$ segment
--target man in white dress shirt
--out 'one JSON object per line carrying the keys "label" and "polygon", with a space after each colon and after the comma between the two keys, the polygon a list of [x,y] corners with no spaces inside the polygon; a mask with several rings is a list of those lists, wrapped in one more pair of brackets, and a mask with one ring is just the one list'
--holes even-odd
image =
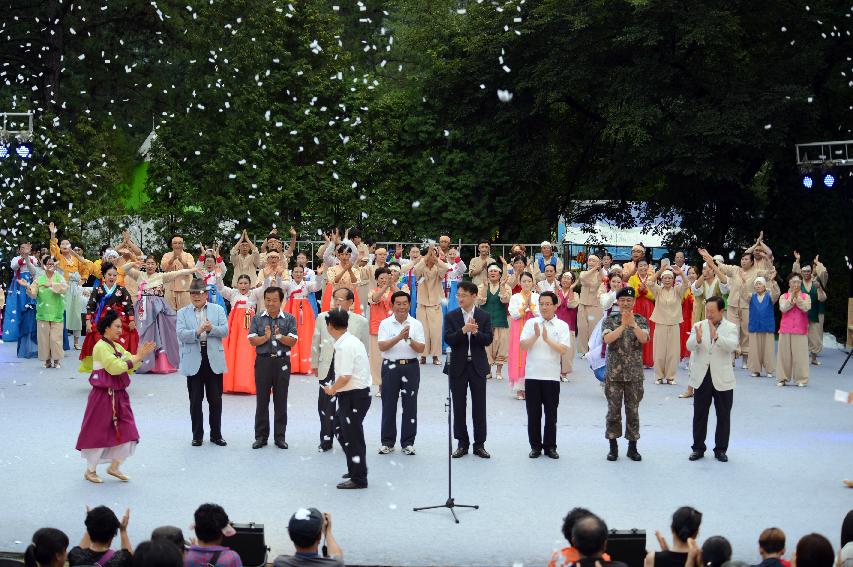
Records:
{"label": "man in white dress shirt", "polygon": [[378,330],[378,346],[382,355],[381,380],[382,401],[381,442],[380,454],[388,454],[393,452],[397,435],[396,419],[397,411],[397,400],[401,397],[402,407],[402,417],[400,441],[403,453],[407,455],[415,455],[414,443],[417,429],[417,398],[420,380],[418,357],[425,350],[425,341],[423,324],[409,314],[410,304],[410,295],[403,291],[397,291],[391,295],[393,315],[381,321]]}
{"label": "man in white dress shirt", "polygon": [[[556,450],[556,429],[560,390],[561,356],[571,347],[571,331],[569,325],[555,316],[558,302],[558,296],[553,291],[544,291],[539,298],[540,316],[530,319],[525,323],[520,336],[520,349],[527,351],[525,370],[526,407],[528,419],[528,437],[531,448],[529,458],[538,458],[543,452],[552,459],[558,459],[559,455]],[[543,410],[545,418],[544,431],[544,439],[541,425]]]}
{"label": "man in white dress shirt", "polygon": [[739,329],[735,323],[723,318],[725,303],[721,297],[711,297],[705,301],[705,311],[706,319],[695,324],[685,346],[691,351],[690,376],[689,385],[695,389],[694,400],[693,433],[694,442],[689,460],[694,461],[702,458],[706,449],[705,443],[710,406],[713,400],[716,416],[716,425],[714,454],[716,459],[722,462],[728,462],[726,452],[729,444],[730,426],[730,415],[733,404],[733,390],[735,386],[735,378],[731,363],[732,355],[739,346]]}
{"label": "man in white dress shirt", "polygon": [[[320,421],[320,444],[318,448],[318,452],[326,452],[332,449],[335,432],[334,421],[336,410],[336,399],[329,396],[324,392],[324,387],[333,383],[335,379],[335,374],[333,364],[335,339],[327,332],[326,318],[329,312],[323,312],[318,315],[312,340],[312,349],[311,360],[312,374],[318,377],[319,382],[318,397],[318,413]],[[351,312],[355,299],[355,293],[350,288],[340,288],[333,293],[332,310],[342,310],[349,314],[348,325],[348,332],[363,342],[365,349],[369,348],[369,329],[368,321],[362,316]]]}
{"label": "man in white dress shirt", "polygon": [[359,489],[368,487],[366,457],[366,447],[363,426],[363,421],[371,403],[370,388],[372,381],[369,367],[367,351],[363,343],[347,331],[349,314],[342,310],[330,310],[326,318],[326,324],[329,334],[335,339],[333,368],[335,373],[335,383],[322,387],[328,396],[337,398],[337,409],[336,422],[339,428],[339,440],[346,455],[348,471],[344,477],[345,481],[337,485],[337,489]]}

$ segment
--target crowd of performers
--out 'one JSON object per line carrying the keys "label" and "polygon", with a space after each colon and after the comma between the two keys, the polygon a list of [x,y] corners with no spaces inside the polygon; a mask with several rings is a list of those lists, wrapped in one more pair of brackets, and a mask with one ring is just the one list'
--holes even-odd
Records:
{"label": "crowd of performers", "polygon": [[[228,371],[224,379],[224,392],[254,394],[253,351],[247,340],[251,320],[267,288],[274,286],[285,290],[284,310],[297,319],[299,340],[291,351],[291,373],[309,374],[316,315],[329,309],[333,291],[345,287],[357,292],[353,310],[370,320],[372,383],[381,383],[380,357],[376,338],[380,321],[391,314],[390,295],[399,289],[411,294],[411,314],[424,326],[425,344],[420,363],[439,365],[447,345],[442,343],[443,314],[455,308],[457,285],[468,278],[479,288],[478,305],[490,314],[496,335],[487,352],[494,370],[487,377],[507,381],[514,396],[524,400],[525,351],[520,348],[520,334],[526,320],[538,316],[538,296],[551,290],[560,298],[556,316],[569,325],[575,340],[562,358],[561,380],[566,381],[576,357],[599,349],[602,317],[613,309],[616,292],[626,285],[635,289],[636,312],[650,321],[652,339],[643,348],[643,365],[654,370],[655,384],[676,384],[678,369],[690,357],[685,344],[693,322],[704,319],[704,298],[715,296],[726,298],[726,317],[740,327],[740,344],[736,353],[753,376],[775,377],[778,383],[807,384],[810,364],[820,364],[828,272],[817,256],[811,264],[802,264],[796,251],[784,294],[781,290],[771,251],[761,236],[743,254],[738,265],[730,265],[703,249],[697,250],[702,265],[688,265],[683,251],[653,266],[643,245],[634,245],[629,261],[617,266],[607,251],[587,257],[586,268],[577,273],[565,268],[550,242],[542,242],[540,252],[532,255],[521,244],[512,246],[509,260],[492,257],[490,244],[482,241],[467,267],[449,236],[441,236],[437,246],[388,249],[365,244],[357,230],[329,233],[317,253],[317,270],[306,252],[296,250],[296,231],[291,229],[287,245],[274,230],[258,248],[244,232],[230,251],[230,274],[218,246],[198,245],[202,253],[197,259],[186,250],[183,238],[175,235],[162,258],[143,253],[126,231],[118,244],[103,247],[100,259],[90,260],[67,240],[57,240],[57,228],[51,222],[49,248],[36,257],[30,244],[22,244],[11,262],[14,275],[0,301],[5,301],[2,329],[3,341],[17,341],[17,356],[40,359],[46,368],[60,367],[64,350],[79,350],[80,372],[92,372],[92,352],[101,337],[96,324],[107,311],[116,311],[122,323],[119,345],[133,355],[142,343],[152,341],[156,348],[141,361],[138,373],[173,373],[178,368],[179,344],[176,334],[176,310],[190,303],[188,288],[194,279],[201,279],[207,287],[209,301],[227,308],[229,331],[225,344]],[[587,356],[597,376],[603,379],[603,350]],[[776,307],[781,311],[781,324],[776,324]],[[681,397],[693,395],[689,388]]]}

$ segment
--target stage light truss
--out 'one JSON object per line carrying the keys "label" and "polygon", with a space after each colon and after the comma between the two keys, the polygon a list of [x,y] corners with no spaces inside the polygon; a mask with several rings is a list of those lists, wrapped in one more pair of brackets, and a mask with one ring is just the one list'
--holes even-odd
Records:
{"label": "stage light truss", "polygon": [[27,160],[33,156],[33,112],[1,112],[2,122],[0,129],[0,159],[4,159],[10,156],[16,156],[23,160]]}

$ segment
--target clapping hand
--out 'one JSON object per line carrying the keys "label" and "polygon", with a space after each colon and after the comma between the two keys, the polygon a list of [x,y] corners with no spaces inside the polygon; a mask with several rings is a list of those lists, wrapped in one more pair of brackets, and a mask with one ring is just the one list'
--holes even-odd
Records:
{"label": "clapping hand", "polygon": [[663,535],[660,531],[656,531],[655,536],[659,544],[661,551],[669,551],[669,547],[667,541]]}
{"label": "clapping hand", "polygon": [[702,326],[701,322],[695,325],[697,343],[701,344],[702,340]]}
{"label": "clapping hand", "polygon": [[272,330],[270,326],[266,324],[265,328],[264,335],[268,342],[272,335]]}
{"label": "clapping hand", "polygon": [[717,326],[711,323],[712,324],[709,324],[710,331],[710,335],[712,342],[717,340],[718,335],[717,330]]}
{"label": "clapping hand", "polygon": [[798,264],[800,261],[801,256],[799,252],[795,250],[793,253],[795,260]]}
{"label": "clapping hand", "polygon": [[548,335],[547,327],[543,324],[542,329],[542,339],[547,342],[548,338],[549,338]]}
{"label": "clapping hand", "polygon": [[463,332],[469,333],[476,334],[478,329],[478,325],[475,320],[472,318],[467,321],[463,327]]}
{"label": "clapping hand", "polygon": [[410,326],[406,325],[405,325],[401,331],[398,336],[399,336],[400,340],[404,340],[409,339]]}
{"label": "clapping hand", "polygon": [[138,352],[141,358],[143,358],[154,351],[156,348],[156,343],[153,341],[147,341],[140,346]]}
{"label": "clapping hand", "polygon": [[534,336],[538,338],[539,336],[540,338],[540,327],[538,323],[534,323]]}
{"label": "clapping hand", "polygon": [[[125,512],[121,520],[120,527],[121,532],[126,532],[128,526],[130,513],[130,509],[128,508]],[[88,507],[87,509],[87,514],[88,512]],[[151,344],[153,345],[153,341]]]}
{"label": "clapping hand", "polygon": [[631,311],[623,311],[621,314],[621,324],[624,326],[629,328],[634,326],[635,322],[634,313]]}

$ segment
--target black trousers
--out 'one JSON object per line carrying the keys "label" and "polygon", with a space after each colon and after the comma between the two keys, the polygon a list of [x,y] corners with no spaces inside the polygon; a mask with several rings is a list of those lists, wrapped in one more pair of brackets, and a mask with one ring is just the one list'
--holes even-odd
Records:
{"label": "black trousers", "polygon": [[223,375],[214,373],[210,366],[206,348],[204,345],[201,349],[201,363],[198,373],[187,377],[187,386],[190,403],[190,410],[193,438],[195,440],[202,440],[204,436],[204,425],[202,403],[206,394],[209,412],[210,439],[214,440],[222,438],[221,427]]}
{"label": "black trousers", "polygon": [[328,450],[332,448],[335,434],[336,414],[337,403],[335,398],[327,395],[324,391],[322,387],[331,385],[335,382],[334,371],[334,364],[332,363],[327,376],[319,382],[319,387],[317,404],[320,423],[320,445],[324,450]]}
{"label": "black trousers", "polygon": [[[556,449],[556,433],[557,417],[560,394],[560,380],[547,380],[525,379],[525,394],[528,423],[528,437],[531,448],[535,450],[550,449]],[[542,429],[542,419],[543,409],[545,418],[544,431],[544,440]]]}
{"label": "black trousers", "polygon": [[348,472],[351,480],[355,483],[363,486],[367,484],[366,446],[363,427],[363,421],[371,404],[370,388],[337,392],[337,417],[336,422],[339,428],[339,440],[346,455]]}
{"label": "black trousers", "polygon": [[727,452],[730,435],[730,416],[733,405],[733,390],[719,391],[714,388],[709,368],[700,387],[696,389],[694,394],[693,441],[692,450],[703,453],[706,449],[707,427],[710,407],[713,400],[716,416],[715,451]]}
{"label": "black trousers", "polygon": [[474,449],[484,447],[487,432],[486,419],[486,376],[478,374],[472,363],[467,363],[461,375],[450,377],[450,387],[452,396],[454,437],[460,447],[468,448],[470,443],[467,425],[467,395],[469,388],[471,393],[473,426],[474,432]]}
{"label": "black trousers", "polygon": [[273,436],[275,441],[285,441],[285,434],[287,422],[287,402],[290,377],[289,349],[284,356],[276,357],[257,356],[255,363],[256,402],[255,425],[255,440],[267,440],[270,432],[269,413],[270,391],[272,391],[274,410]]}
{"label": "black trousers", "polygon": [[402,408],[402,417],[400,441],[402,447],[414,445],[417,429],[417,399],[420,380],[420,370],[417,359],[412,359],[403,364],[398,361],[383,359],[381,371],[381,387],[382,414],[381,423],[381,441],[383,446],[394,447],[397,435],[396,417],[397,413],[397,399],[401,398]]}

